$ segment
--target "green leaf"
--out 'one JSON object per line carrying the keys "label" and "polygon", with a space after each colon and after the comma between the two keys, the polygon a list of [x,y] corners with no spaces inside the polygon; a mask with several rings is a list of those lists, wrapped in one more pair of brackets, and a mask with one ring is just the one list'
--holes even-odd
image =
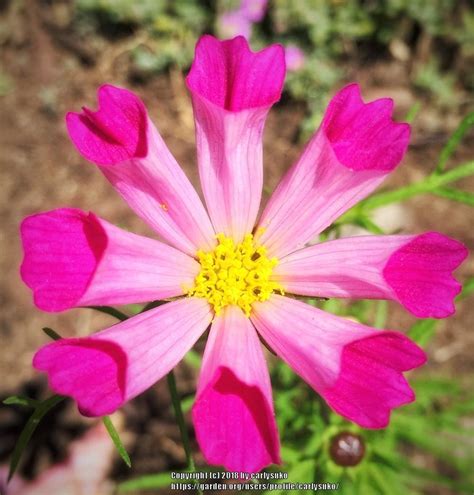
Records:
{"label": "green leaf", "polygon": [[417,322],[412,326],[408,332],[408,336],[418,344],[422,347],[426,346],[434,335],[436,327],[437,320],[433,319],[425,319]]}
{"label": "green leaf", "polygon": [[467,297],[472,293],[474,292],[474,277],[471,277],[465,281],[463,285],[462,293],[458,295],[457,299],[458,301],[463,299]]}
{"label": "green leaf", "polygon": [[129,304],[124,307],[126,314],[130,314],[132,316],[136,315],[143,311],[143,310],[145,306],[144,304]]}
{"label": "green leaf", "polygon": [[[428,377],[430,378],[418,378],[412,381],[412,384],[416,392],[417,398],[417,404],[423,403],[425,398],[431,403],[437,399],[443,397],[453,397],[460,394],[460,387],[457,381],[446,378]],[[422,418],[423,421],[426,421],[426,418]]]}
{"label": "green leaf", "polygon": [[378,301],[376,307],[376,311],[374,323],[374,327],[377,328],[384,328],[384,327],[386,323],[388,310],[388,305],[387,301],[383,300],[379,300],[381,301]]}
{"label": "green leaf", "polygon": [[379,193],[372,196],[361,202],[354,208],[347,212],[337,220],[336,224],[341,224],[351,222],[355,222],[357,218],[369,211],[391,203],[403,201],[419,194],[432,192],[445,185],[471,175],[474,175],[474,161],[470,161],[457,166],[453,169],[443,173],[437,174],[434,173],[428,177],[420,181],[398,189]]}
{"label": "green leaf", "polygon": [[[463,460],[453,448],[448,448],[450,445],[450,439],[448,435],[437,427],[426,427],[422,421],[417,422],[416,427],[410,419],[400,415],[398,419],[399,435],[400,439],[428,452],[439,459],[457,469],[462,470]],[[456,444],[456,449],[460,446]]]}
{"label": "green leaf", "polygon": [[322,301],[322,309],[325,311],[335,314],[339,314],[341,313],[342,305],[341,301],[337,299],[333,298],[328,300]]}
{"label": "green leaf", "polygon": [[104,416],[102,419],[105,426],[119,454],[127,466],[131,469],[131,461],[129,455],[126,450],[121,440],[119,435],[112,422],[109,416]]}
{"label": "green leaf", "polygon": [[194,368],[199,369],[200,369],[202,361],[201,355],[192,349],[185,355],[184,360],[185,362]]}
{"label": "green leaf", "polygon": [[458,146],[462,139],[466,133],[474,124],[474,112],[472,112],[463,119],[458,127],[446,144],[442,150],[435,171],[436,174],[439,174],[443,172],[449,159]]}
{"label": "green leaf", "polygon": [[384,235],[384,231],[367,216],[361,214],[356,218],[355,218],[353,223],[365,229],[374,234],[380,235]]}
{"label": "green leaf", "polygon": [[182,399],[181,402],[181,407],[184,414],[185,414],[190,411],[194,403],[195,399],[195,394],[191,395]]}
{"label": "green leaf", "polygon": [[118,486],[118,492],[122,493],[130,491],[153,489],[157,489],[167,487],[169,487],[171,480],[171,473],[167,472],[166,473],[162,473],[144,476],[121,483]]}
{"label": "green leaf", "polygon": [[129,316],[113,307],[105,306],[85,306],[86,309],[91,309],[107,314],[116,318],[120,320],[120,321],[124,321],[128,319],[130,317]]}
{"label": "green leaf", "polygon": [[167,381],[172,403],[174,411],[179,428],[186,456],[188,467],[191,471],[195,471],[195,465],[191,450],[187,428],[182,409],[181,400],[178,394],[175,376],[172,369],[167,375]]}
{"label": "green leaf", "polygon": [[409,109],[404,119],[404,121],[411,124],[415,119],[417,115],[421,109],[421,103],[419,102],[415,102]]}
{"label": "green leaf", "polygon": [[[168,488],[173,479],[170,471],[161,473],[142,476],[120,483],[117,488],[118,493],[124,493],[129,491],[146,490],[152,490],[166,487]],[[200,468],[200,472],[215,472],[222,471],[222,469],[211,466]],[[177,470],[172,473],[188,473],[191,471],[185,470]],[[175,479],[176,482],[183,482],[183,480]],[[199,482],[199,480],[194,480],[193,481]],[[185,481],[189,483],[190,481]]]}
{"label": "green leaf", "polygon": [[22,455],[28,444],[33,434],[43,417],[55,406],[65,399],[65,397],[55,395],[38,404],[33,413],[28,420],[17,441],[11,458],[8,477],[8,481],[10,481],[14,474],[17,468]]}
{"label": "green leaf", "polygon": [[470,161],[463,164],[457,166],[451,170],[438,175],[431,175],[428,180],[428,187],[432,190],[436,188],[456,181],[474,174],[474,161]]}
{"label": "green leaf", "polygon": [[439,196],[447,198],[454,201],[460,202],[466,204],[470,206],[474,206],[474,194],[453,188],[441,187],[434,190],[433,189],[433,193]]}
{"label": "green leaf", "polygon": [[388,495],[403,495],[405,492],[403,485],[401,485],[396,472],[389,468],[383,465],[378,465],[371,463],[368,468],[369,472],[369,477],[373,484],[374,488],[376,488],[376,493]]}
{"label": "green leaf", "polygon": [[155,300],[157,301],[152,301],[146,304],[142,310],[141,313],[154,309],[162,305],[167,303],[169,301],[161,300]]}
{"label": "green leaf", "polygon": [[36,408],[39,404],[39,401],[27,397],[21,396],[11,396],[3,400],[3,404],[8,405],[19,405],[32,408]]}
{"label": "green leaf", "polygon": [[285,464],[298,462],[302,455],[302,453],[300,449],[295,449],[288,446],[282,445],[281,448],[281,454],[283,461],[284,459]]}
{"label": "green leaf", "polygon": [[296,464],[294,464],[287,470],[288,474],[288,481],[295,482],[302,482],[306,483],[312,481],[315,462],[313,459],[308,459],[306,460],[301,460]]}
{"label": "green leaf", "polygon": [[43,327],[42,329],[45,334],[53,340],[60,340],[62,337],[56,332],[52,329],[48,327]]}

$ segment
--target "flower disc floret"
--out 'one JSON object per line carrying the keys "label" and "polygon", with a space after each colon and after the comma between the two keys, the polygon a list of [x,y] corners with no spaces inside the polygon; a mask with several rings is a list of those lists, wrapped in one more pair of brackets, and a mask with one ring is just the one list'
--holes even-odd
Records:
{"label": "flower disc floret", "polygon": [[216,315],[220,314],[223,308],[229,305],[239,306],[248,317],[250,315],[252,303],[267,300],[274,291],[284,292],[281,285],[270,280],[273,269],[278,263],[277,258],[268,258],[265,246],[255,246],[253,235],[248,233],[240,244],[236,244],[233,239],[222,234],[217,234],[218,246],[211,252],[197,251],[197,257],[201,265],[201,269],[195,280],[195,286],[188,293],[189,295],[206,298],[213,307]]}

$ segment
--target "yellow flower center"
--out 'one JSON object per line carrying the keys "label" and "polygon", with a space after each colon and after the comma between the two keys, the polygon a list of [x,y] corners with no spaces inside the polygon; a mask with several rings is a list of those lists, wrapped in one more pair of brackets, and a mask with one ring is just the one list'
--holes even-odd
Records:
{"label": "yellow flower center", "polygon": [[251,311],[251,305],[256,301],[264,301],[268,299],[273,291],[277,290],[283,293],[283,289],[279,283],[270,281],[270,277],[274,268],[278,262],[277,258],[267,258],[266,248],[262,246],[255,246],[253,234],[247,234],[242,242],[237,244],[230,238],[221,233],[217,235],[218,243],[217,247],[211,252],[198,251],[197,256],[202,269],[195,279],[195,287],[188,291],[188,295],[206,298],[214,308],[216,315],[220,314],[221,310],[228,305],[238,305],[248,317]]}

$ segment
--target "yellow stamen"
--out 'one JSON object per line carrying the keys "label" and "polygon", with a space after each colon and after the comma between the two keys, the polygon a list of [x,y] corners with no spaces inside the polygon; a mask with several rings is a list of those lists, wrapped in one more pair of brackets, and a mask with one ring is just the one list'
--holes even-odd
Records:
{"label": "yellow stamen", "polygon": [[278,263],[277,258],[268,258],[265,247],[255,245],[253,234],[247,234],[242,242],[237,244],[230,238],[221,233],[217,235],[218,243],[217,247],[211,252],[198,251],[197,256],[202,269],[195,279],[195,287],[188,291],[187,295],[206,298],[214,308],[216,315],[220,314],[221,310],[228,305],[237,305],[243,310],[246,316],[250,316],[251,306],[255,301],[266,301],[275,290],[283,294],[283,289],[281,285],[270,280],[273,269]]}

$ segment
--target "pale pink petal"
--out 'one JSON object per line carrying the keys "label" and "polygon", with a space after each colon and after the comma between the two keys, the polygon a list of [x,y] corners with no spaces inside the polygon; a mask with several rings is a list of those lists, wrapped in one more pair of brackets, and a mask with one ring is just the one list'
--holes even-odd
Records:
{"label": "pale pink petal", "polygon": [[9,467],[6,465],[0,465],[0,495],[22,495],[26,482],[16,473],[8,483],[8,479]]}
{"label": "pale pink petal", "polygon": [[256,472],[271,464],[280,462],[278,433],[274,416],[270,379],[259,339],[253,326],[238,307],[227,306],[222,315],[216,317],[212,326],[206,348],[195,403],[192,414],[198,442],[208,463],[223,466],[230,471],[243,472]]}
{"label": "pale pink petal", "polygon": [[247,233],[252,231],[258,213],[261,196],[263,176],[262,167],[262,137],[265,120],[271,105],[280,99],[285,73],[284,51],[280,45],[274,45],[256,53],[250,51],[247,41],[242,36],[226,41],[220,41],[206,34],[198,42],[194,61],[187,79],[187,85],[191,92],[195,119],[198,165],[203,192],[215,231],[224,233],[238,242]]}
{"label": "pale pink petal", "polygon": [[423,365],[426,359],[424,351],[399,332],[377,330],[327,313],[302,302],[274,294],[268,301],[253,304],[252,321],[269,346],[321,395],[336,412],[364,427],[371,428],[381,428],[388,424],[391,409],[398,407],[414,400],[414,395],[401,372]]}
{"label": "pale pink petal", "polygon": [[252,28],[252,22],[245,17],[240,10],[236,10],[223,13],[217,19],[217,28],[220,36],[224,38],[231,38],[240,35],[248,39],[250,39]]}
{"label": "pale pink petal", "polygon": [[36,479],[24,486],[19,495],[71,495],[82,495],[75,485],[70,466],[67,462],[62,462],[64,463],[54,465],[44,472]]}
{"label": "pale pink petal", "polygon": [[192,255],[199,249],[209,250],[215,245],[214,232],[208,216],[196,192],[170,152],[154,125],[151,121],[141,100],[129,91],[109,85],[104,85],[98,90],[99,110],[95,112],[84,108],[82,113],[68,113],[66,117],[67,128],[71,139],[81,154],[87,159],[99,165],[102,172],[137,214],[165,239],[178,248]]}
{"label": "pale pink petal", "polygon": [[264,231],[258,240],[267,247],[270,255],[280,257],[301,248],[346,211],[373,191],[400,162],[407,148],[410,131],[409,125],[394,123],[391,119],[393,104],[391,99],[382,99],[366,104],[361,100],[359,86],[352,84],[343,89],[332,99],[320,128],[307,145],[300,158],[286,174],[271,197],[258,224]]}
{"label": "pale pink petal", "polygon": [[44,311],[61,311],[75,306],[124,304],[143,302],[182,295],[186,288],[192,287],[200,266],[195,260],[178,250],[155,240],[136,235],[118,228],[92,214],[76,209],[59,209],[30,216],[22,221],[21,234],[24,252],[24,258],[21,268],[22,279],[34,292],[35,304]]}
{"label": "pale pink petal", "polygon": [[99,423],[92,428],[81,438],[73,443],[70,448],[69,462],[75,483],[80,495],[98,495],[104,493],[104,482],[107,478],[116,451],[109,434],[102,423]]}
{"label": "pale pink petal", "polygon": [[283,286],[286,292],[308,296],[374,299],[389,299],[398,301],[418,317],[446,317],[454,312],[453,298],[459,293],[461,286],[451,275],[467,255],[467,250],[462,244],[439,233],[432,232],[419,235],[381,236],[362,236],[335,240],[314,245],[295,252],[283,258],[274,270],[272,278]]}
{"label": "pale pink petal", "polygon": [[206,300],[195,298],[187,298],[168,303],[86,338],[62,339],[46,345],[35,354],[33,364],[36,369],[47,372],[50,386],[56,393],[73,397],[77,402],[81,413],[87,416],[100,416],[112,413],[126,402],[146,390],[174,367],[192,346],[210,323],[212,317],[210,308]]}
{"label": "pale pink petal", "polygon": [[240,13],[248,19],[253,22],[261,22],[266,14],[268,7],[268,0],[242,0],[240,6]]}
{"label": "pale pink petal", "polygon": [[69,458],[64,462],[53,466],[47,469],[36,479],[24,486],[21,495],[104,495],[111,492],[106,489],[104,482],[111,467],[113,454],[115,447],[103,425],[99,424],[87,432],[85,436],[71,443]]}
{"label": "pale pink petal", "polygon": [[305,54],[301,48],[296,45],[292,44],[285,45],[285,58],[287,70],[292,72],[301,70],[304,66],[306,61]]}

